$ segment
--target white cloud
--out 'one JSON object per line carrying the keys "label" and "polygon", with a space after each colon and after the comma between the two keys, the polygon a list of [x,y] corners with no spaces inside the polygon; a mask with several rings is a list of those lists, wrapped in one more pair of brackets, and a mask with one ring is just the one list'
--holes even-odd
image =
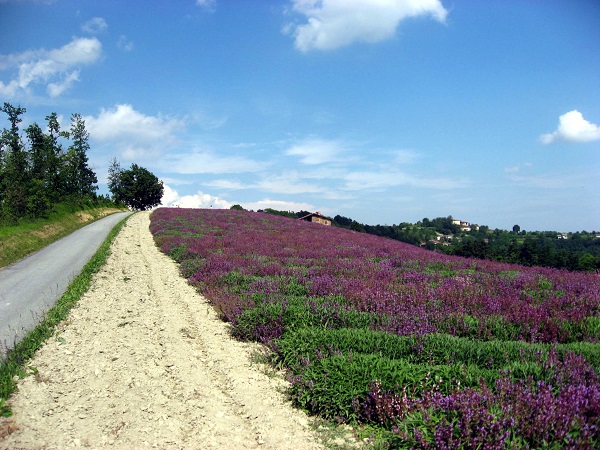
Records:
{"label": "white cloud", "polygon": [[166,156],[161,162],[163,170],[182,174],[221,173],[241,173],[262,171],[265,167],[264,163],[251,160],[243,156],[224,156],[218,155],[209,150],[200,150],[189,153],[180,153]]}
{"label": "white cloud", "polygon": [[567,177],[563,174],[546,174],[535,176],[529,176],[519,175],[515,173],[511,173],[508,177],[510,180],[520,186],[543,189],[564,189],[573,186],[573,183],[576,182],[576,177]]}
{"label": "white cloud", "polygon": [[[222,179],[207,181],[202,184],[218,189],[233,190],[256,190],[269,192],[286,195],[296,195],[301,194],[316,195],[320,198],[334,200],[346,199],[351,198],[346,194],[340,193],[337,188],[316,183],[313,177],[303,172],[291,171],[278,175],[267,176],[255,182],[247,183],[243,183],[237,180]],[[338,177],[337,176],[327,177],[328,182]],[[334,186],[338,183],[333,182]]]}
{"label": "white cloud", "polygon": [[117,41],[117,48],[118,48],[123,51],[128,52],[132,51],[134,49],[134,45],[133,42],[128,39],[126,35],[121,35]]}
{"label": "white cloud", "polygon": [[392,160],[395,164],[406,165],[410,165],[416,162],[420,158],[419,154],[411,150],[396,150],[391,152],[391,156]]}
{"label": "white cloud", "polygon": [[110,143],[119,150],[124,158],[130,160],[147,157],[157,157],[178,141],[175,132],[185,127],[183,121],[177,119],[159,116],[148,116],[136,111],[130,104],[119,104],[110,110],[102,108],[97,117],[89,116],[84,117],[85,123],[92,139],[104,143]]}
{"label": "white cloud", "polygon": [[176,191],[166,184],[165,185],[163,179],[163,195],[161,201],[161,206],[172,206],[177,205],[180,197]]}
{"label": "white cloud", "polygon": [[332,50],[359,41],[372,43],[382,41],[393,37],[400,22],[405,19],[424,15],[432,17],[441,22],[445,21],[447,13],[440,0],[293,0],[293,10],[307,17],[307,23],[300,25],[288,25],[283,31],[294,34],[295,40],[295,47],[302,52],[313,50]]}
{"label": "white cloud", "polygon": [[196,5],[201,7],[209,11],[209,12],[213,12],[215,10],[216,6],[216,0],[196,0]]}
{"label": "white cloud", "polygon": [[99,17],[95,17],[85,22],[81,27],[82,31],[92,34],[96,34],[106,30],[108,26],[104,18]]}
{"label": "white cloud", "polygon": [[79,81],[79,70],[75,70],[66,76],[64,79],[57,83],[48,83],[47,90],[48,94],[52,97],[57,97],[70,88],[75,82]]}
{"label": "white cloud", "polygon": [[223,179],[217,179],[219,180],[208,181],[204,183],[205,185],[216,188],[230,190],[239,190],[246,189],[249,187],[238,181]]}
{"label": "white cloud", "polygon": [[198,191],[197,194],[180,196],[175,190],[164,184],[164,192],[161,201],[161,206],[176,206],[184,208],[204,208],[229,209],[233,204],[218,197]]}
{"label": "white cloud", "polygon": [[533,163],[526,162],[521,164],[517,164],[516,166],[510,167],[505,168],[504,171],[507,173],[517,173],[521,171],[523,167],[530,168],[528,167],[533,167]]}
{"label": "white cloud", "polygon": [[44,63],[48,60],[50,64],[54,63],[64,67],[70,67],[78,65],[89,64],[96,62],[100,58],[102,46],[99,40],[95,38],[76,38],[64,46],[58,49],[49,50],[47,60],[41,62]]}
{"label": "white cloud", "polygon": [[289,171],[277,176],[270,176],[258,182],[256,188],[270,192],[286,194],[294,194],[317,193],[325,191],[326,189],[314,183],[303,180],[298,172],[294,171]]}
{"label": "white cloud", "polygon": [[299,156],[302,163],[309,165],[316,165],[334,161],[338,159],[342,151],[340,144],[335,141],[331,141],[319,139],[308,139],[289,148],[285,153],[292,156]]}
{"label": "white cloud", "polygon": [[5,84],[4,82],[0,81],[0,97],[4,97],[11,98],[15,96],[19,90],[19,85],[17,80],[11,80],[9,83]]}
{"label": "white cloud", "polygon": [[388,188],[404,185],[433,189],[452,189],[463,188],[468,185],[467,181],[462,179],[436,178],[430,178],[411,175],[400,171],[385,171],[358,171],[348,173],[344,178],[345,184],[343,189],[356,191],[369,189],[382,191]]}
{"label": "white cloud", "polygon": [[18,69],[17,77],[6,83],[0,81],[0,96],[13,97],[22,92],[28,92],[31,85],[40,84],[45,84],[49,94],[54,97],[60,95],[79,80],[79,67],[97,62],[102,54],[102,44],[95,38],[74,38],[71,42],[60,48],[49,50],[31,50],[17,54],[0,55],[0,70]]}
{"label": "white cloud", "polygon": [[314,211],[315,207],[311,204],[307,203],[294,202],[268,199],[264,199],[256,202],[238,202],[245,209],[252,210],[256,210],[269,208],[277,210],[286,211],[299,211],[301,210]]}
{"label": "white cloud", "polygon": [[540,141],[544,144],[550,144],[557,141],[577,142],[580,143],[600,140],[600,127],[584,119],[582,114],[576,110],[565,113],[559,117],[559,124],[557,130],[551,133],[545,134],[540,137]]}

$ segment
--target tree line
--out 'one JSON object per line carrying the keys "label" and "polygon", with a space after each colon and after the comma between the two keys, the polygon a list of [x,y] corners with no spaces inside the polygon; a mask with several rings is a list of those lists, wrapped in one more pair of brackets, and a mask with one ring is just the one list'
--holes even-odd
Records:
{"label": "tree line", "polygon": [[24,107],[17,107],[5,102],[0,109],[7,116],[10,128],[3,128],[0,138],[0,224],[14,224],[22,219],[29,220],[47,216],[53,206],[60,203],[77,204],[122,204],[134,209],[147,209],[160,204],[164,185],[152,174],[134,163],[130,170],[121,170],[116,162],[118,170],[114,171],[109,187],[112,197],[97,195],[97,176],[90,166],[88,156],[90,148],[90,135],[80,114],[72,113],[69,130],[61,130],[57,114],[53,112],[46,117],[45,129],[35,122],[22,131],[19,126],[26,111]]}
{"label": "tree line", "polygon": [[538,266],[565,269],[572,271],[586,271],[590,272],[600,270],[600,238],[596,238],[596,233],[582,231],[569,234],[567,238],[558,238],[558,232],[512,232],[501,230],[494,230],[485,235],[477,232],[465,236],[448,247],[446,252],[455,255],[479,258],[519,264],[529,266]]}
{"label": "tree line", "polygon": [[549,267],[574,271],[593,271],[600,270],[600,240],[597,233],[583,231],[569,234],[564,240],[561,234],[552,231],[528,232],[515,225],[512,231],[496,229],[492,230],[486,225],[470,231],[463,231],[460,226],[452,223],[452,217],[425,218],[415,224],[404,222],[397,225],[366,225],[342,216],[335,216],[333,223],[335,225],[401,241],[446,254],[484,259],[529,266]]}

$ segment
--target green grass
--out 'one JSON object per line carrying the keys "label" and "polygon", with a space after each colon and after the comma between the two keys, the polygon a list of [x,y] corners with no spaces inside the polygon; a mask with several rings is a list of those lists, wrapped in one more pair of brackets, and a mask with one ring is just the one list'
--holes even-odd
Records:
{"label": "green grass", "polygon": [[103,218],[109,213],[124,211],[126,209],[119,208],[79,206],[63,204],[55,205],[51,214],[46,218],[42,218],[31,221],[22,221],[16,225],[6,226],[0,226],[0,268],[7,266],[45,247],[53,242],[94,221]]}
{"label": "green grass", "polygon": [[120,222],[113,228],[92,258],[84,267],[81,272],[69,285],[66,291],[51,309],[47,311],[44,320],[33,330],[24,337],[6,356],[0,363],[0,416],[11,416],[11,411],[6,401],[16,387],[16,380],[25,376],[28,362],[47,339],[53,335],[58,324],[66,319],[71,309],[89,288],[92,278],[105,263],[110,253],[110,246],[130,215]]}

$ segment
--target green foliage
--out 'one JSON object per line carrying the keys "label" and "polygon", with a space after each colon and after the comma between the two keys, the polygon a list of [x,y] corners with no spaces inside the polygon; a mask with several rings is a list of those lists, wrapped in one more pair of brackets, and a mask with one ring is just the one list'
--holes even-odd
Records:
{"label": "green foliage", "polygon": [[276,210],[271,208],[267,208],[263,210],[259,210],[258,212],[263,212],[267,214],[275,215],[296,219],[298,218],[297,214],[292,211],[284,211]]}
{"label": "green foliage", "polygon": [[346,327],[359,328],[372,326],[381,320],[377,315],[344,308],[340,306],[336,307],[331,304],[319,304],[318,299],[311,304],[302,299],[292,299],[287,305],[277,302],[264,303],[243,312],[236,318],[236,327],[234,332],[237,337],[244,340],[260,340],[264,338],[265,327],[269,327],[272,332],[271,336],[275,337],[284,332],[317,326],[335,329]]}
{"label": "green foliage", "polygon": [[115,202],[123,203],[133,210],[148,210],[160,204],[164,191],[163,182],[145,168],[140,167],[136,164],[132,164],[130,169],[126,170],[121,169],[116,159],[112,159],[109,171],[109,179],[108,186],[113,196]]}
{"label": "green foliage", "polygon": [[[85,123],[80,114],[73,114],[70,132],[61,132],[55,112],[46,117],[48,121],[47,134],[36,122],[25,128],[25,135],[21,136],[18,126],[25,109],[6,103],[0,110],[6,113],[11,125],[10,129],[3,129],[0,144],[0,225],[14,225],[23,219],[28,220],[46,216],[54,203],[65,202],[78,203],[96,200],[97,176],[88,165],[89,135],[85,127]],[[65,153],[58,138],[71,139],[71,144]]]}
{"label": "green foliage", "polygon": [[303,368],[302,379],[310,381],[295,383],[291,389],[291,395],[298,406],[326,418],[341,418],[352,421],[357,420],[356,411],[353,405],[355,400],[365,397],[374,381],[378,381],[385,391],[401,391],[405,389],[413,395],[418,396],[425,390],[436,386],[442,394],[447,394],[459,384],[464,387],[479,387],[481,379],[494,379],[494,371],[473,366],[466,366],[458,364],[444,365],[414,364],[402,359],[393,360],[381,355],[348,353],[321,359]]}
{"label": "green foliage", "polygon": [[64,164],[64,169],[67,175],[66,180],[66,194],[80,198],[93,198],[97,189],[97,179],[96,174],[89,168],[87,153],[90,149],[89,140],[89,134],[85,128],[85,123],[80,114],[73,114],[71,118],[71,126],[69,134],[72,142],[63,158]]}
{"label": "green foliage", "polygon": [[592,317],[587,317],[582,321],[582,325],[583,331],[586,335],[594,336],[600,342],[600,316],[594,316]]}
{"label": "green foliage", "polygon": [[509,374],[513,379],[551,382],[554,375],[554,363],[549,362],[553,354],[561,360],[574,353],[583,356],[596,370],[600,372],[600,346],[589,343],[581,343],[553,346],[546,344],[530,344],[523,342],[479,341],[442,334],[434,334],[419,336],[399,336],[367,329],[309,327],[291,329],[276,341],[274,361],[291,369],[294,382],[290,393],[297,406],[328,418],[341,418],[352,421],[357,419],[353,402],[366,396],[375,380],[386,391],[419,396],[423,390],[435,387],[436,391],[445,395],[461,387],[478,389],[483,381],[488,387]]}
{"label": "green foliage", "polygon": [[168,254],[172,259],[178,263],[181,263],[184,259],[184,257],[187,251],[187,247],[185,244],[181,244],[171,249]]}
{"label": "green foliage", "polygon": [[562,357],[571,352],[581,355],[585,359],[600,373],[600,346],[592,343],[579,343],[552,345],[548,344],[531,344],[521,341],[478,341],[439,333],[420,336],[400,336],[364,328],[360,329],[354,328],[328,329],[320,327],[290,329],[277,341],[278,357],[287,366],[295,367],[301,359],[311,360],[315,355],[326,356],[340,352],[344,354],[351,353],[377,354],[390,359],[403,359],[415,364],[423,363],[436,365],[453,364],[457,363],[491,369],[500,370],[515,369],[524,370],[519,364],[535,363],[543,364],[552,350]]}

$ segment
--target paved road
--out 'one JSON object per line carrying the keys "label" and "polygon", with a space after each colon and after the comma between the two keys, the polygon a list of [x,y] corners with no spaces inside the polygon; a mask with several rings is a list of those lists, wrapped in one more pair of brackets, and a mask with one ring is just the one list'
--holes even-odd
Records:
{"label": "paved road", "polygon": [[10,266],[0,269],[0,356],[22,338],[39,323],[45,313],[62,295],[71,281],[80,273],[83,267],[90,259],[113,227],[130,213],[125,212],[113,214],[90,224],[57,241],[36,253]]}

